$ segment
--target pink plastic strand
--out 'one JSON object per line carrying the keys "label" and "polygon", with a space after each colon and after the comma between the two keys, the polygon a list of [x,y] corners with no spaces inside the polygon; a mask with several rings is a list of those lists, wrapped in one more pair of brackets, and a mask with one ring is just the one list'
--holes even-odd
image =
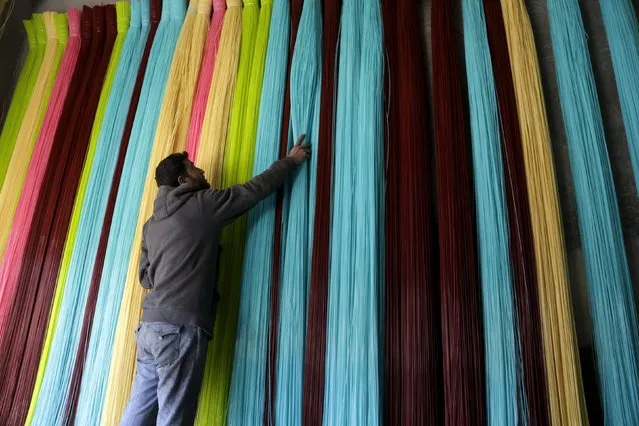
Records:
{"label": "pink plastic strand", "polygon": [[200,136],[207,104],[209,91],[215,66],[215,62],[219,44],[224,14],[226,10],[226,0],[213,0],[213,13],[210,27],[205,47],[204,56],[200,72],[194,101],[188,134],[186,151],[190,154],[191,159],[195,162],[195,156],[198,150]]}
{"label": "pink plastic strand", "polygon": [[[61,62],[52,93],[27,171],[25,182],[16,210],[10,235],[5,250],[0,269],[0,287],[6,290],[2,296],[14,294],[26,247],[27,240],[34,217],[36,213],[35,209],[51,152],[54,139],[62,111],[76,65],[81,46],[80,33],[80,20],[81,12],[75,8],[68,11],[69,38]],[[12,304],[7,302],[7,296],[0,303],[0,320],[4,320],[9,312]]]}

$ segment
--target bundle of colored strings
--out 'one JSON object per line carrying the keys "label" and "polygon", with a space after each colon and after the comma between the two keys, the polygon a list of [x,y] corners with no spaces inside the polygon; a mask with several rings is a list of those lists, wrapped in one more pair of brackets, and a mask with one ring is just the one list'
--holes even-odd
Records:
{"label": "bundle of colored strings", "polygon": [[[13,217],[19,202],[22,186],[27,174],[27,167],[41,127],[63,53],[68,36],[66,15],[59,15],[54,12],[46,12],[43,17],[46,28],[47,42],[43,60],[31,98],[25,111],[25,115],[16,140],[16,145],[7,174],[7,178],[0,194],[0,204],[7,220],[2,222],[2,246],[7,241]],[[24,342],[15,341],[17,332],[26,333],[31,319],[29,302],[38,283],[28,281],[29,286],[19,284],[17,277],[20,270],[21,253],[11,252],[19,255],[12,258],[5,257],[0,276],[0,324],[3,325],[0,340],[4,350],[8,350],[9,354],[3,358],[0,371],[17,371],[23,364]],[[17,381],[9,379],[5,383],[8,387],[3,390],[2,412],[4,418],[8,418],[12,408],[13,391]],[[26,230],[16,228],[14,235],[16,241],[18,232],[22,233]],[[8,349],[15,344],[15,350]],[[23,310],[22,302],[27,305]]]}
{"label": "bundle of colored strings", "polygon": [[383,44],[380,2],[351,0],[344,2],[341,19],[339,75],[336,116],[334,193],[336,194],[332,211],[331,248],[324,412],[324,424],[359,424],[376,425],[381,422],[380,402],[382,391],[378,373],[381,367],[381,312],[384,269],[383,244],[384,214],[383,178],[384,157],[383,152]]}
{"label": "bundle of colored strings", "polygon": [[601,13],[608,40],[623,118],[634,172],[636,187],[639,192],[639,80],[636,74],[639,67],[639,26],[635,9],[631,0],[600,0]]}
{"label": "bundle of colored strings", "polygon": [[[228,424],[258,424],[262,421],[264,405],[265,362],[268,331],[267,325],[269,310],[268,298],[271,276],[275,196],[270,196],[248,213],[246,248],[243,265],[234,361],[229,400]],[[276,0],[275,5],[262,1],[259,18],[254,60],[252,73],[263,69],[263,75],[259,103],[247,111],[247,122],[252,121],[255,141],[255,154],[253,164],[253,176],[257,175],[272,164],[278,157],[282,113],[286,80],[286,63],[288,56],[288,46],[290,14],[288,0]],[[252,77],[249,96],[254,97],[258,79]],[[250,132],[244,132],[250,141]]]}
{"label": "bundle of colored strings", "polygon": [[206,108],[200,136],[202,143],[198,145],[197,155],[199,167],[203,169],[208,176],[213,187],[219,187],[221,183],[222,165],[226,143],[228,123],[235,88],[240,49],[242,14],[242,5],[240,0],[227,0],[227,8],[223,20],[218,52],[215,61],[215,66],[207,98]]}
{"label": "bundle of colored strings", "polygon": [[485,343],[484,349],[486,378],[486,394],[487,424],[516,424],[520,416],[518,405],[519,358],[515,319],[516,319],[511,260],[509,246],[509,233],[504,177],[504,164],[500,140],[500,121],[494,76],[483,9],[481,0],[463,0],[464,41],[468,84],[474,176],[475,185],[480,273],[482,286],[483,316]]}
{"label": "bundle of colored strings", "polygon": [[[440,281],[445,422],[451,425],[484,422],[485,391],[482,381],[483,369],[479,315],[479,282],[477,268],[477,249],[475,233],[471,169],[471,160],[468,154],[468,132],[465,126],[464,106],[461,89],[462,77],[460,64],[455,52],[451,47],[455,45],[454,13],[456,2],[438,0],[433,2],[431,12],[431,22],[433,34],[433,101],[438,107],[434,109],[438,198]],[[504,273],[496,272],[500,279],[504,279]],[[508,270],[503,265],[497,264],[502,270]]]}
{"label": "bundle of colored strings", "polygon": [[[99,238],[99,230],[103,227],[107,199],[113,176],[123,129],[141,54],[146,38],[146,29],[142,35],[141,20],[141,5],[139,1],[118,4],[119,32],[114,48],[93,127],[85,171],[82,182],[87,181],[83,199],[74,212],[72,222],[77,224],[74,241],[68,238],[62,263],[62,268],[57,285],[64,288],[60,309],[60,318],[53,342],[50,361],[55,368],[53,374],[50,365],[46,372],[54,375],[51,382],[68,390],[49,402],[55,407],[56,418],[61,417],[66,424],[70,421],[65,407],[67,398],[76,394],[78,384],[71,382],[78,346],[80,342],[82,329],[80,325],[85,314],[90,286],[90,275],[93,269]],[[130,18],[130,28],[126,30]],[[148,3],[145,11],[148,16]]]}
{"label": "bundle of colored strings", "polygon": [[[584,421],[586,416],[569,284],[563,229],[547,119],[536,48],[529,17],[523,0],[502,0],[503,24],[507,41],[520,127],[533,238],[540,308],[546,377],[551,420],[556,423],[572,424]],[[505,44],[498,25],[501,17],[497,0],[485,0],[488,23],[492,22],[493,47]],[[504,73],[495,72],[497,76],[503,77]],[[501,58],[505,55],[495,54],[495,58]],[[529,373],[539,376],[539,371]]]}
{"label": "bundle of colored strings", "polygon": [[438,303],[439,295],[438,269],[436,260],[437,234],[435,230],[431,146],[426,138],[427,93],[424,77],[426,73],[424,51],[419,45],[410,41],[421,35],[417,4],[413,2],[392,3],[384,0],[384,21],[388,63],[386,98],[386,144],[385,271],[385,323],[384,332],[386,356],[385,363],[385,408],[386,422],[393,424],[434,424],[441,416],[441,341]]}
{"label": "bundle of colored strings", "polygon": [[[39,297],[43,314],[36,329],[43,331],[46,326],[46,335],[42,355],[39,362],[35,385],[26,422],[30,424],[34,417],[58,319],[64,288],[56,285],[66,235],[74,225],[70,221],[75,200],[82,196],[81,175],[102,88],[117,35],[117,15],[115,6],[111,5],[103,8],[97,7],[92,10],[93,22],[93,32],[87,63],[89,72],[83,72],[77,87],[77,95],[69,110],[64,112],[61,122],[73,123],[66,127],[60,126],[53,142],[60,147],[55,158],[49,162],[45,175],[46,188],[43,192],[36,209],[40,214],[27,244],[26,261],[21,271],[19,280],[27,282],[39,282],[40,289]],[[47,312],[51,314],[47,320]]]}
{"label": "bundle of colored strings", "polygon": [[88,291],[86,306],[83,317],[68,395],[67,396],[63,415],[66,422],[71,422],[75,419],[81,388],[82,379],[99,291],[101,273],[114,211],[116,198],[133,123],[151,47],[160,18],[161,6],[160,0],[152,0],[150,5],[148,0],[144,0],[140,3],[141,17],[141,23],[139,43],[134,54],[134,59],[139,55],[139,67],[130,70],[131,74],[127,77],[134,81],[130,101],[125,107],[127,112],[119,112],[126,115],[123,119],[121,138],[104,216],[103,224],[96,250],[95,259],[90,272],[90,283]]}
{"label": "bundle of colored strings", "polygon": [[[246,216],[242,216],[222,231],[220,240],[222,247],[219,264],[218,285],[220,297],[223,301],[216,315],[215,326],[205,373],[205,384],[212,396],[213,410],[213,425],[220,425],[226,423],[227,407],[232,375],[240,292],[240,284],[244,245],[246,237]],[[262,73],[252,74],[257,33],[261,13],[256,0],[245,1],[242,15],[241,38],[236,84],[230,113],[227,138],[224,150],[224,159],[221,178],[221,188],[245,182],[251,177],[255,142],[255,137],[244,138],[246,132],[253,133],[254,123],[248,123],[249,98],[249,86],[257,79],[262,80]],[[203,415],[198,415],[198,425],[211,424],[210,420],[205,422]]]}
{"label": "bundle of colored strings", "polygon": [[204,117],[205,113],[217,55],[226,8],[226,4],[225,0],[213,0],[213,13],[205,46],[203,59],[195,95],[188,135],[186,151],[190,153],[192,161],[197,161],[196,155],[198,150]]}
{"label": "bundle of colored strings", "polygon": [[310,268],[310,282],[308,308],[306,327],[306,344],[304,354],[304,367],[302,403],[302,424],[320,426],[322,422],[323,414],[326,344],[326,331],[328,287],[331,210],[334,125],[334,95],[337,78],[336,61],[338,46],[340,1],[327,0],[323,2],[322,57],[321,84],[319,106],[319,128],[314,150],[317,164],[315,203],[314,207],[314,229],[310,230],[312,237],[312,256]]}
{"label": "bundle of colored strings", "polygon": [[114,212],[102,271],[94,270],[94,280],[96,273],[100,273],[101,284],[96,306],[96,311],[87,352],[76,417],[77,424],[98,424],[103,415],[106,391],[113,351],[113,347],[129,258],[147,170],[139,164],[148,164],[150,158],[161,102],[157,102],[151,98],[162,99],[172,59],[184,13],[181,0],[162,0],[162,13],[151,51],[130,138],[130,143],[123,167],[121,181],[128,183],[118,188]]}
{"label": "bundle of colored strings", "polygon": [[[398,83],[397,64],[400,59],[397,32],[397,9],[393,1],[382,1],[385,44],[388,67],[388,71],[385,75],[385,132],[386,164],[385,173],[386,182],[385,207],[385,258],[384,327],[384,388],[384,424],[401,424],[403,415],[401,355],[402,341],[400,331],[401,310],[394,308],[400,305],[400,287],[393,283],[400,282],[401,272],[396,249],[401,246],[399,236],[401,220],[399,210],[392,207],[399,204],[399,194],[400,180],[399,175],[400,165],[398,143],[390,143],[398,140],[397,135],[399,122],[397,97],[394,92]],[[441,385],[435,380],[430,380],[434,386]],[[423,109],[424,105],[417,103],[416,108]],[[430,252],[431,257],[426,257],[424,261],[428,262],[433,258]],[[438,289],[438,285],[431,285],[430,288]],[[432,408],[429,413],[437,415]],[[427,210],[421,210],[425,213],[431,213]],[[422,124],[423,119],[416,122]],[[430,398],[424,404],[430,403]],[[441,339],[437,342],[441,345]],[[428,323],[434,325],[432,321]]]}
{"label": "bundle of colored strings", "polygon": [[[15,148],[12,153],[0,192],[0,209],[3,213],[3,219],[0,225],[0,254],[3,253],[10,233],[14,216],[21,194],[32,152],[41,127],[63,53],[65,45],[60,43],[56,22],[57,12],[46,12],[42,15],[36,15],[34,19],[43,20],[46,27],[46,45],[41,65],[18,132],[15,139]],[[61,27],[66,34],[62,33],[65,44],[68,37],[66,22]],[[5,290],[12,291],[0,285],[0,301],[4,298]],[[66,15],[60,15],[62,19],[66,19]],[[7,143],[12,143],[8,138]]]}
{"label": "bundle of colored strings", "polygon": [[[63,14],[59,25],[61,30],[59,42],[66,45],[60,67],[53,89],[50,101],[34,149],[25,180],[25,186],[16,209],[13,228],[9,237],[3,268],[19,268],[18,261],[13,261],[23,253],[29,230],[34,218],[36,203],[42,184],[47,162],[53,148],[53,141],[60,119],[78,59],[81,44],[80,29],[80,11],[73,9],[68,11],[69,37],[68,42],[65,36],[66,22]],[[0,364],[0,369],[6,379],[3,384],[0,406],[4,419],[9,417],[8,411],[20,411],[19,417],[23,422],[26,415],[24,398],[14,401],[21,383],[29,382],[29,375],[24,376],[18,371],[25,367],[24,353],[29,346],[29,352],[35,352],[39,355],[41,348],[42,338],[37,335],[30,335],[30,339],[15,338],[27,334],[35,307],[36,286],[27,286],[16,299],[11,311],[9,322],[12,326],[2,331],[0,345],[5,356]],[[33,371],[36,367],[36,363],[27,364]],[[16,364],[21,367],[16,369]]]}
{"label": "bundle of colored strings", "polygon": [[594,330],[594,337],[603,407],[604,419],[607,424],[634,424],[639,422],[639,335],[636,310],[624,244],[617,198],[615,192],[602,119],[588,47],[578,2],[573,0],[549,0],[547,4],[560,100],[563,114],[578,211],[581,238],[588,281],[588,290]]}
{"label": "bundle of colored strings", "polygon": [[[72,213],[63,253],[53,248],[49,251],[52,262],[60,266],[60,272],[49,267],[49,262],[43,269],[41,280],[46,280],[45,285],[53,285],[57,281],[56,288],[63,288],[59,306],[58,319],[51,344],[33,420],[38,425],[46,419],[52,420],[57,424],[63,423],[63,412],[76,350],[79,328],[77,323],[83,314],[86,297],[86,287],[83,282],[76,281],[75,275],[77,267],[72,263],[71,258],[77,243],[77,255],[84,256],[86,248],[84,241],[95,233],[91,223],[98,220],[90,209],[95,208],[100,209],[99,194],[104,191],[104,181],[110,181],[104,174],[103,167],[109,167],[105,161],[110,154],[104,142],[99,139],[102,125],[111,126],[107,117],[107,110],[110,94],[114,91],[114,108],[122,95],[119,85],[115,85],[116,74],[126,38],[130,41],[125,58],[124,66],[126,71],[126,63],[130,61],[131,46],[138,38],[138,29],[133,32],[133,38],[127,37],[131,14],[130,3],[121,1],[116,3],[117,23],[117,34],[110,57],[93,120],[89,117],[85,130],[91,126],[88,148]],[[66,224],[62,223],[54,229],[64,229]],[[139,8],[136,15],[139,27]],[[60,217],[69,216],[61,213]]]}
{"label": "bundle of colored strings", "polygon": [[[131,332],[139,322],[141,311],[141,302],[145,294],[138,281],[138,264],[142,238],[142,229],[144,224],[153,213],[153,203],[157,190],[154,178],[156,165],[164,158],[175,151],[182,151],[185,146],[192,104],[200,68],[205,41],[208,30],[211,6],[210,0],[191,0],[181,29],[173,58],[155,134],[154,147],[147,172],[144,190],[131,252],[125,288],[117,328],[103,417],[103,424],[116,424],[124,410],[130,392],[135,366],[135,340]],[[171,5],[176,10],[175,15],[179,14],[182,5],[176,3]]]}
{"label": "bundle of colored strings", "polygon": [[[282,222],[282,269],[279,288],[280,305],[276,371],[275,424],[302,424],[303,375],[307,304],[311,273],[312,246],[314,226],[314,214],[317,167],[317,155],[312,155],[309,161],[305,162],[296,173],[295,178],[286,190],[284,202],[286,213]],[[290,134],[295,136],[303,134],[318,148],[319,121],[322,61],[322,21],[320,0],[305,0],[301,16],[290,70]]]}
{"label": "bundle of colored strings", "polygon": [[[279,325],[279,292],[282,261],[282,233],[283,229],[281,225],[283,218],[284,186],[277,191],[275,206],[274,237],[271,277],[270,302],[270,316],[268,336],[268,349],[266,367],[264,410],[263,426],[272,426],[275,422],[276,365]],[[284,107],[282,115],[279,149],[279,159],[285,158],[288,153],[288,146],[292,137],[290,133],[290,71],[303,5],[303,0],[290,0],[290,26],[291,30],[289,42],[288,60],[286,71],[286,79]]]}

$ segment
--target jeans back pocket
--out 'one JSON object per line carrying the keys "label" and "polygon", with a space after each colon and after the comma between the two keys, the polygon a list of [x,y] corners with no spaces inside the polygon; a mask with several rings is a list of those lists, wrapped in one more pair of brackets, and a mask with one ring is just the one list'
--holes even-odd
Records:
{"label": "jeans back pocket", "polygon": [[159,323],[150,323],[145,327],[148,330],[147,337],[148,348],[153,356],[157,369],[166,366],[174,362],[179,357],[180,349],[180,333],[183,327],[178,325]]}

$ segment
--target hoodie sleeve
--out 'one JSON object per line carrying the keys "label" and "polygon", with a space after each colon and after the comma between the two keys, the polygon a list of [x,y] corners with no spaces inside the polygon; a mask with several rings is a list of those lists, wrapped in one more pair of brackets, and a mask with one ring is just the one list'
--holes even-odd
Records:
{"label": "hoodie sleeve", "polygon": [[293,158],[288,157],[284,159],[277,161],[268,169],[261,174],[243,184],[239,184],[223,190],[208,190],[206,196],[207,201],[210,203],[214,220],[221,227],[225,226],[249,210],[262,200],[270,195],[278,189],[289,177],[292,171],[296,169],[296,164]]}
{"label": "hoodie sleeve", "polygon": [[148,257],[148,250],[146,244],[146,223],[143,228],[142,248],[141,249],[139,269],[139,278],[142,288],[149,289],[153,287],[152,283],[149,276],[149,269],[150,263]]}

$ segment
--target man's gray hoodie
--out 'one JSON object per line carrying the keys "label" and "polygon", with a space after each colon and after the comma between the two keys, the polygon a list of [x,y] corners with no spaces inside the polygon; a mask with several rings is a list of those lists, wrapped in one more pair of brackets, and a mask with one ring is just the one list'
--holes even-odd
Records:
{"label": "man's gray hoodie", "polygon": [[200,327],[212,336],[216,305],[218,298],[216,288],[218,248],[221,229],[246,212],[281,186],[296,167],[295,161],[290,157],[274,163],[268,170],[242,185],[236,185],[224,190],[203,189],[189,185],[181,185],[177,187],[161,186],[154,204],[154,213],[144,226],[142,248],[140,259],[139,278],[142,286],[151,290],[142,301],[143,321],[195,326]]}

